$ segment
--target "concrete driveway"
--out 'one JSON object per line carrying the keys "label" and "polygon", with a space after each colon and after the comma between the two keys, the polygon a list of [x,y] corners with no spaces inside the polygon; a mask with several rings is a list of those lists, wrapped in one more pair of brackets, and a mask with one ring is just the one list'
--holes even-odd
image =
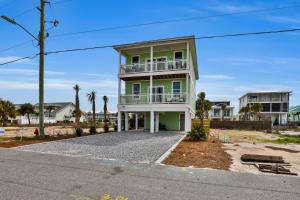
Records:
{"label": "concrete driveway", "polygon": [[118,160],[142,163],[150,163],[154,162],[159,158],[180,139],[185,135],[177,132],[161,132],[157,133],[139,132],[123,132],[119,133],[115,132],[113,133],[107,133],[63,140],[25,146],[16,148],[16,149],[26,151],[70,156],[79,157],[85,157],[99,159]]}

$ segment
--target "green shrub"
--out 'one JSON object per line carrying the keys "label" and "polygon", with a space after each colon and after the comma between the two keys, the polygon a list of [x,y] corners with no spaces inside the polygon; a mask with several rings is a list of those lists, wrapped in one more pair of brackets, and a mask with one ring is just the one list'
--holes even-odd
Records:
{"label": "green shrub", "polygon": [[83,132],[82,128],[76,128],[75,131],[76,136],[78,137],[82,136]]}
{"label": "green shrub", "polygon": [[97,127],[91,126],[89,130],[89,133],[92,134],[96,134],[97,133],[96,128]]}
{"label": "green shrub", "polygon": [[109,126],[108,125],[104,125],[104,130],[105,132],[109,132]]}
{"label": "green shrub", "polygon": [[205,131],[205,129],[203,125],[195,125],[192,130],[187,136],[190,141],[204,141],[208,139],[207,135]]}

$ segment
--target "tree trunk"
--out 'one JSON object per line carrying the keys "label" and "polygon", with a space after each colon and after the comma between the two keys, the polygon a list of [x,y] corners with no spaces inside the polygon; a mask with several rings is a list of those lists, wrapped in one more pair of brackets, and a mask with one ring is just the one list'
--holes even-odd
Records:
{"label": "tree trunk", "polygon": [[93,123],[95,128],[96,126],[96,114],[95,111],[96,113],[95,107],[95,103],[93,100]]}
{"label": "tree trunk", "polygon": [[30,118],[30,116],[28,112],[27,116],[29,124],[30,125],[31,125]]}

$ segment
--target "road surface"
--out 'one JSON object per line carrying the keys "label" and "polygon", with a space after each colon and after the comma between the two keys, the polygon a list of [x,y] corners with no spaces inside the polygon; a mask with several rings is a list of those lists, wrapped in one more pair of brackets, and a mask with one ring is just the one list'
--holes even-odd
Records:
{"label": "road surface", "polygon": [[249,200],[270,199],[300,199],[300,179],[296,177],[279,176],[269,175],[259,175],[204,169],[181,168],[169,166],[164,166],[152,164],[141,164],[117,161],[108,161],[78,157],[73,157],[27,152],[10,149],[4,149],[0,148],[0,199],[7,200],[22,199],[39,200],[43,199],[47,200],[54,199],[90,200],[95,199],[99,200],[105,194],[109,194],[113,197],[119,195],[123,195],[127,196],[129,200],[170,199],[174,200],[191,199],[214,199],[218,200],[223,199]]}

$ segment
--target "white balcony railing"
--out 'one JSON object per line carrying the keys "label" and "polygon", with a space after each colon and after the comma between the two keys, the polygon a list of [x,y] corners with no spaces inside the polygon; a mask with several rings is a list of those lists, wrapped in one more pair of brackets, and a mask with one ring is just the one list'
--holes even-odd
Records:
{"label": "white balcony railing", "polygon": [[[161,94],[152,94],[152,99],[151,99],[153,104],[183,104],[187,102],[186,93],[179,93],[173,94],[167,93],[163,93]],[[138,94],[136,95],[121,95],[121,104],[131,105],[132,104],[150,104],[150,94]]]}
{"label": "white balcony railing", "polygon": [[269,98],[265,97],[263,98],[249,99],[248,101],[249,103],[264,102],[287,102],[287,98],[281,98],[283,99],[279,98]]}
{"label": "white balcony railing", "polygon": [[[183,70],[187,69],[187,61],[184,59],[179,59],[181,60],[163,61],[157,62],[153,62],[152,67],[153,65],[152,70],[153,72],[166,71]],[[141,73],[150,72],[151,72],[151,65],[148,61],[148,63],[137,64],[121,65],[121,74]]]}

